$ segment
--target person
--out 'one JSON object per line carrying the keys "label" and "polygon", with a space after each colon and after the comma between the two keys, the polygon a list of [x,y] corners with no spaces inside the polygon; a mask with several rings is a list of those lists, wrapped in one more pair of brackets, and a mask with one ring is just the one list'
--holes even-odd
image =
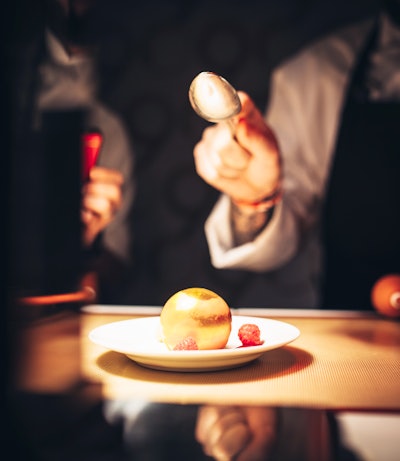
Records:
{"label": "person", "polygon": [[239,92],[243,110],[236,117],[236,136],[232,138],[226,125],[219,124],[208,127],[194,149],[196,171],[208,183],[223,193],[204,226],[213,265],[218,268],[244,269],[257,272],[276,272],[274,286],[266,287],[265,293],[269,296],[279,291],[279,307],[346,309],[371,309],[370,292],[376,280],[387,273],[399,273],[400,242],[397,230],[400,219],[398,178],[400,164],[397,126],[400,92],[399,66],[400,50],[400,1],[386,0],[376,18],[366,18],[356,24],[351,24],[317,41],[283,63],[272,74],[269,103],[264,117],[247,93]]}
{"label": "person", "polygon": [[[9,426],[7,441],[13,451],[14,459],[34,459],[129,460],[122,438],[122,426],[116,423],[111,425],[104,419],[104,405],[99,384],[86,381],[76,369],[61,389],[33,388],[17,379],[23,356],[29,361],[29,357],[20,354],[25,345],[20,336],[21,330],[57,324],[61,317],[68,326],[56,328],[56,344],[69,344],[72,363],[77,350],[74,345],[77,321],[74,301],[72,312],[61,304],[47,309],[18,309],[14,296],[27,288],[21,281],[33,281],[34,289],[41,289],[33,272],[39,272],[50,238],[59,247],[61,242],[72,252],[71,261],[81,252],[80,237],[84,251],[84,266],[81,272],[96,273],[97,301],[116,303],[122,276],[129,273],[131,236],[129,212],[134,199],[134,157],[130,140],[121,118],[100,101],[97,90],[99,76],[96,72],[96,51],[88,37],[92,0],[39,0],[35,2],[16,2],[16,14],[8,19],[17,29],[7,45],[11,64],[5,69],[9,76],[7,82],[10,88],[12,107],[9,111],[12,134],[12,160],[19,170],[10,172],[13,204],[24,204],[12,210],[12,224],[23,222],[31,227],[16,226],[11,229],[19,248],[27,240],[29,249],[38,246],[39,258],[31,258],[29,253],[11,264],[20,267],[28,259],[29,278],[18,272],[12,274],[13,285],[10,289],[10,320],[7,324],[8,344],[12,344],[9,362],[8,404],[6,409]],[[80,159],[79,135],[95,130],[101,132],[102,144],[97,162],[85,179],[78,175],[78,163]],[[39,231],[54,229],[52,220],[67,209],[68,220],[71,207],[73,218],[80,222],[67,222],[61,236]],[[67,189],[51,199],[54,209],[43,211],[49,190],[54,190],[53,182],[60,182]],[[77,266],[63,268],[70,261],[61,260],[51,274],[70,274]],[[77,142],[58,136],[59,132],[50,132],[55,126],[62,133],[73,133]],[[72,122],[72,128],[58,125],[60,121]],[[37,226],[29,221],[30,216],[40,222]],[[54,150],[43,155],[49,144]],[[34,204],[31,211],[26,204]],[[76,151],[66,149],[73,145]],[[63,282],[61,286],[73,286]],[[60,160],[61,153],[67,157]]]}
{"label": "person", "polygon": [[[236,119],[236,133],[232,138],[226,125],[220,124],[208,127],[194,149],[195,166],[199,176],[222,193],[205,226],[212,262],[218,268],[239,268],[262,272],[280,269],[282,274],[268,290],[282,290],[282,306],[334,309],[373,309],[369,295],[375,281],[387,273],[400,273],[400,242],[397,229],[400,222],[398,175],[400,171],[399,143],[396,126],[400,113],[400,1],[386,0],[377,16],[345,27],[315,42],[286,61],[273,72],[269,104],[264,118],[247,93],[239,92],[243,109]],[[266,420],[265,424],[254,424],[255,408],[206,405],[198,413],[196,436],[207,454],[217,460],[234,459],[240,460],[273,459],[278,427],[278,411],[267,407],[257,421]],[[354,454],[343,450],[336,459],[353,459]]]}
{"label": "person", "polygon": [[23,114],[19,119],[27,121],[18,128],[22,132],[29,130],[40,131],[44,113],[80,110],[84,113],[82,131],[87,132],[95,131],[101,133],[102,141],[97,162],[92,168],[82,185],[81,198],[81,218],[83,257],[83,273],[96,274],[91,282],[97,293],[96,302],[117,304],[132,265],[132,232],[130,222],[130,215],[135,196],[134,173],[134,155],[131,140],[122,118],[99,100],[98,89],[100,76],[96,72],[96,41],[90,34],[91,18],[96,2],[76,0],[46,0],[38,3],[33,15],[42,15],[37,22],[38,26],[34,36],[24,51],[23,69],[15,73],[22,79],[15,84],[20,94],[16,111]]}

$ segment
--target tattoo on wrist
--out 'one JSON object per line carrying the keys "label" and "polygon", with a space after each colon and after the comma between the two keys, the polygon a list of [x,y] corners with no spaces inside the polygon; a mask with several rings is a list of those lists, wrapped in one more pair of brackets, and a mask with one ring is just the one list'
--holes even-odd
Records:
{"label": "tattoo on wrist", "polygon": [[238,246],[244,244],[253,240],[261,231],[265,227],[272,217],[274,210],[274,206],[271,207],[265,210],[250,209],[246,207],[241,207],[231,201],[231,220],[233,231],[235,245]]}

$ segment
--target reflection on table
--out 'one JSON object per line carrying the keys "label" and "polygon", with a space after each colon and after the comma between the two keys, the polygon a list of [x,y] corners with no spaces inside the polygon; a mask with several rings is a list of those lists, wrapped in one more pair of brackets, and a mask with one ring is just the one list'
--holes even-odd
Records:
{"label": "reflection on table", "polygon": [[[158,317],[159,308],[128,308],[112,315],[107,306],[95,306],[85,312],[63,313],[29,323],[19,330],[18,362],[15,379],[15,401],[18,429],[29,427],[29,440],[44,459],[50,454],[54,460],[61,450],[66,456],[84,460],[121,459],[149,460],[190,459],[194,461],[207,459],[195,435],[198,410],[206,405],[221,405],[225,408],[236,407],[252,407],[276,410],[280,421],[277,440],[274,444],[275,455],[288,445],[284,440],[292,439],[292,448],[304,452],[278,459],[330,460],[336,449],[338,459],[350,459],[346,447],[363,456],[363,461],[392,461],[392,449],[399,426],[400,399],[398,391],[400,382],[400,323],[373,315],[325,313],[298,311],[252,310],[235,310],[234,315],[253,315],[280,320],[296,326],[302,334],[288,345],[266,352],[256,360],[241,367],[221,371],[189,373],[159,371],[141,366],[124,355],[94,344],[88,338],[88,333],[98,326],[117,321],[148,316]],[[370,449],[385,435],[385,459]],[[343,431],[340,445],[335,434],[339,428]],[[376,431],[384,425],[387,430],[384,435]],[[375,428],[371,434],[371,422]]]}

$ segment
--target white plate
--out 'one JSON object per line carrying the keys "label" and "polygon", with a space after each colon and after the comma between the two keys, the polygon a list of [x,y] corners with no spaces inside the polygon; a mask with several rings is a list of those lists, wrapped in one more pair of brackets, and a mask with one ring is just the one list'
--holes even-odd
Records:
{"label": "white plate", "polygon": [[[155,316],[114,322],[97,327],[89,333],[90,340],[96,344],[117,352],[122,353],[139,364],[152,369],[187,372],[219,370],[233,368],[255,360],[267,351],[278,348],[291,342],[298,337],[300,333],[298,329],[290,324],[280,321],[255,317],[241,316],[232,316],[232,330],[227,344],[224,349],[212,350],[170,351],[161,340],[160,318]],[[244,323],[252,323],[258,325],[264,344],[256,346],[242,347],[238,336],[238,330]]]}

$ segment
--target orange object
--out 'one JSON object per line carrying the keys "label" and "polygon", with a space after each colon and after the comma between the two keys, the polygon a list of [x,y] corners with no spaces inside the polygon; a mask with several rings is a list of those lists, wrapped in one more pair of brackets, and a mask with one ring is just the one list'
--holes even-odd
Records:
{"label": "orange object", "polygon": [[79,290],[73,292],[54,294],[25,297],[19,298],[17,301],[19,305],[26,306],[40,306],[73,303],[82,303],[87,304],[97,302],[98,283],[96,275],[93,273],[86,273],[83,277],[81,281]]}
{"label": "orange object", "polygon": [[395,318],[396,317],[400,317],[400,274],[388,274],[388,275],[381,277],[374,285],[371,292],[371,300],[374,307],[378,312],[386,316]]}
{"label": "orange object", "polygon": [[102,135],[98,132],[90,132],[82,135],[82,159],[83,163],[82,170],[82,178],[84,182],[88,179],[90,170],[95,164],[102,145]]}

